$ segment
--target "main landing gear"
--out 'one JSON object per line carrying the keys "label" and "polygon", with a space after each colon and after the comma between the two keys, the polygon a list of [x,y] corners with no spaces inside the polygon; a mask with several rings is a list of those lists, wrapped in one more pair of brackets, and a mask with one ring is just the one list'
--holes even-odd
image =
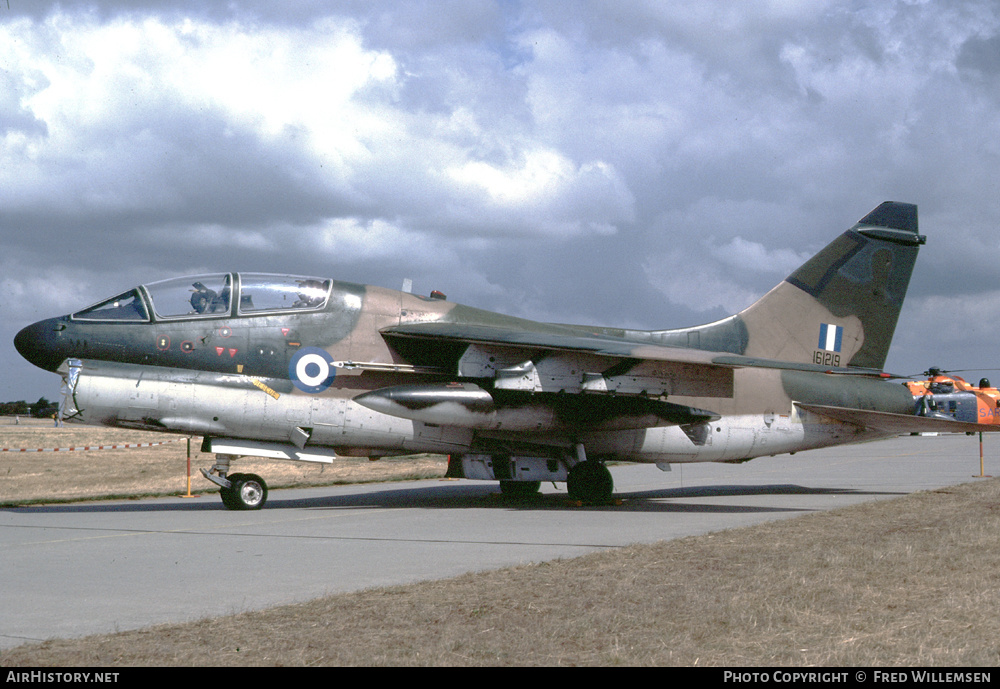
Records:
{"label": "main landing gear", "polygon": [[570,498],[587,503],[605,503],[610,502],[613,492],[613,479],[609,470],[603,463],[596,460],[585,460],[575,465],[569,470],[567,478],[567,489]]}
{"label": "main landing gear", "polygon": [[225,508],[232,510],[257,510],[262,508],[267,501],[268,489],[264,480],[259,475],[238,473],[228,475],[230,463],[235,457],[231,455],[216,454],[216,461],[211,470],[200,469],[203,476],[220,487],[220,495]]}
{"label": "main landing gear", "polygon": [[[495,454],[484,458],[489,460],[489,470],[473,473],[466,471],[454,473],[455,477],[476,478],[491,478],[499,480],[501,493],[506,496],[517,498],[531,497],[539,491],[541,481],[517,480],[512,474],[523,475],[527,472],[544,480],[566,481],[568,494],[572,500],[590,504],[606,504],[612,501],[614,486],[613,477],[604,463],[596,459],[588,459],[583,444],[577,444],[572,455],[556,465],[555,461],[541,457],[513,457],[503,454]],[[565,467],[572,463],[567,472]]]}
{"label": "main landing gear", "polygon": [[588,459],[583,444],[577,444],[574,448],[577,461],[569,470],[567,476],[567,490],[570,498],[585,503],[610,503],[613,493],[614,485],[612,475],[604,463],[594,459]]}

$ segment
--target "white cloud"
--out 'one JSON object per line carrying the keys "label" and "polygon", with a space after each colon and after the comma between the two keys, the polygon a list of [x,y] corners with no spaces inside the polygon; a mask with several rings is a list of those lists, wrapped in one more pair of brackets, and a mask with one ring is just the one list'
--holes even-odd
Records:
{"label": "white cloud", "polygon": [[762,294],[749,289],[726,277],[725,273],[715,265],[706,265],[695,256],[677,251],[652,257],[642,262],[642,269],[651,285],[672,304],[684,307],[695,313],[704,313],[721,308],[726,314],[733,314],[747,307],[759,298]]}
{"label": "white cloud", "polygon": [[742,271],[777,274],[781,277],[787,276],[806,261],[811,255],[807,253],[797,252],[790,249],[769,250],[761,243],[747,240],[740,237],[735,237],[726,244],[718,246],[711,246],[709,250],[712,256],[731,268]]}
{"label": "white cloud", "polygon": [[[465,161],[447,170],[457,194],[464,197],[471,206],[495,207],[497,216],[512,214],[512,225],[523,223],[521,233],[532,226],[543,228],[547,233],[566,237],[582,234],[614,234],[618,223],[631,221],[634,216],[631,195],[622,179],[610,165],[597,161],[578,166],[555,150],[528,150],[519,164],[497,165],[478,160]],[[531,220],[531,214],[543,220]]]}
{"label": "white cloud", "polygon": [[[19,200],[48,187],[44,181],[52,171],[73,178],[67,160],[96,177],[112,176],[139,168],[156,169],[157,157],[169,152],[175,128],[213,120],[225,121],[222,137],[250,134],[265,142],[279,140],[283,146],[300,147],[323,161],[326,173],[349,174],[349,162],[370,157],[372,141],[381,146],[394,135],[392,111],[360,97],[366,89],[383,85],[392,90],[397,75],[395,62],[387,53],[365,49],[354,22],[321,21],[304,28],[273,27],[127,15],[104,22],[93,16],[59,12],[37,26],[22,20],[0,30],[0,56],[10,71],[23,76],[22,109],[47,127],[45,136],[28,131],[6,144],[7,174],[0,173],[7,197]],[[79,179],[76,188],[61,184],[85,208],[102,199],[90,199]]]}
{"label": "white cloud", "polygon": [[212,252],[228,252],[239,249],[247,249],[264,253],[277,251],[280,243],[262,231],[231,228],[215,224],[197,224],[184,226],[170,225],[158,227],[144,234],[144,238],[147,243],[154,245],[171,243],[178,246],[188,246]]}
{"label": "white cloud", "polygon": [[577,174],[571,162],[556,152],[550,150],[528,151],[521,166],[501,168],[482,161],[468,161],[447,171],[449,175],[457,185],[478,187],[486,191],[494,203],[507,206],[517,206],[526,203],[535,203],[553,196]]}
{"label": "white cloud", "polygon": [[325,221],[320,228],[312,229],[305,229],[294,231],[299,238],[299,244],[302,249],[320,250],[332,257],[352,257],[359,260],[382,260],[407,257],[415,263],[419,263],[427,250],[420,233],[405,230],[391,223],[380,220],[365,223],[357,218],[337,218]]}

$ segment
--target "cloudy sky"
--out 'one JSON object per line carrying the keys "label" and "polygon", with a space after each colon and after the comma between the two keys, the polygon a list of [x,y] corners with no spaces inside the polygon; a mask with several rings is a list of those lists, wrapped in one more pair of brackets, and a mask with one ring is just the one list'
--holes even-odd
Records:
{"label": "cloudy sky", "polygon": [[706,323],[745,307],[884,199],[916,203],[927,236],[886,369],[914,374],[930,366],[976,370],[1000,366],[1000,4],[990,0],[844,2],[780,0],[768,2],[500,2],[481,0],[382,2],[241,1],[0,1],[0,401],[58,396],[58,377],[36,370],[17,356],[11,339],[23,325],[88,305],[143,282],[207,271],[248,270],[316,275],[397,288],[409,277],[416,292],[443,291],[454,301],[534,319],[652,329]]}

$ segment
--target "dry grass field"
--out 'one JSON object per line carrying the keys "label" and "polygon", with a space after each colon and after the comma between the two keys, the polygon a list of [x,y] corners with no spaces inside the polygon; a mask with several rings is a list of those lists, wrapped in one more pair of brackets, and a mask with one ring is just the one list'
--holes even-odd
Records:
{"label": "dry grass field", "polygon": [[[312,665],[745,666],[926,666],[997,667],[1000,660],[1000,480],[992,479],[752,527],[445,580],[339,595],[293,606],[84,639],[49,641],[0,652],[0,666],[308,666]],[[184,452],[176,444],[164,460],[117,459],[123,478],[143,466],[149,477],[160,476],[154,462],[184,464]],[[83,472],[84,461],[74,464],[46,465],[39,472]],[[98,469],[87,469],[107,478],[106,458]]]}
{"label": "dry grass field", "polygon": [[[0,452],[0,505],[10,505],[99,498],[183,494],[187,492],[187,439],[181,436],[99,427],[68,425],[57,429],[51,421],[21,418],[16,426],[14,417],[0,417],[0,448],[61,448],[127,444],[166,443],[156,447],[64,452]],[[263,474],[271,488],[441,477],[446,469],[446,457],[434,455],[421,455],[402,458],[387,458],[374,462],[361,458],[344,458],[328,465],[246,459],[235,463],[236,471]],[[198,469],[212,466],[214,456],[200,453],[201,437],[191,440],[192,492],[218,491],[216,487],[202,477]]]}

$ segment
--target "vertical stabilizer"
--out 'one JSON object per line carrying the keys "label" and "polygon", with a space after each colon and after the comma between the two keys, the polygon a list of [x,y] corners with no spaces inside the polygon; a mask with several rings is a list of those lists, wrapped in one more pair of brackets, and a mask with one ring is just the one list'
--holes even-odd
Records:
{"label": "vertical stabilizer", "polygon": [[918,252],[926,238],[918,234],[917,206],[886,201],[790,275],[787,279],[738,316],[746,327],[747,339],[745,354],[790,361],[881,369],[884,365]]}
{"label": "vertical stabilizer", "polygon": [[913,204],[884,202],[791,274],[788,278],[741,313],[714,323],[696,327],[650,333],[651,339],[659,343],[801,363],[814,363],[831,367],[852,366],[879,370],[883,368],[919,248],[926,240],[918,232],[917,207]]}

